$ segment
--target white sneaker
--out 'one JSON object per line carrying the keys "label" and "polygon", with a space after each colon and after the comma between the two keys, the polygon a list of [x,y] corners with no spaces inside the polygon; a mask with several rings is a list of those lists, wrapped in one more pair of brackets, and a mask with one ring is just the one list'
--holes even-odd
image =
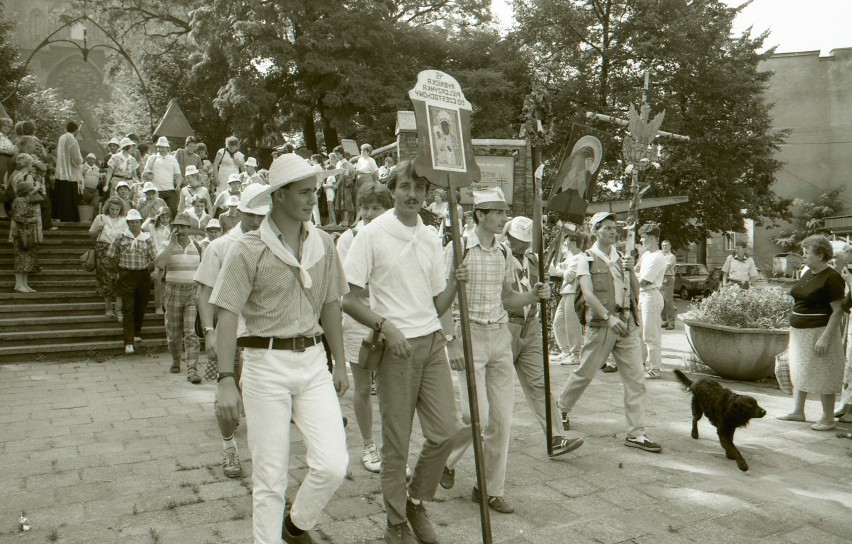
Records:
{"label": "white sneaker", "polygon": [[126,345],[125,348],[125,354],[134,354],[135,352],[134,346],[132,345]]}
{"label": "white sneaker", "polygon": [[361,460],[362,464],[367,471],[374,473],[379,473],[381,469],[381,457],[374,443],[364,447],[362,451]]}
{"label": "white sneaker", "polygon": [[406,480],[409,481],[411,480],[413,473],[412,475],[412,471],[409,465],[407,463],[405,469]]}

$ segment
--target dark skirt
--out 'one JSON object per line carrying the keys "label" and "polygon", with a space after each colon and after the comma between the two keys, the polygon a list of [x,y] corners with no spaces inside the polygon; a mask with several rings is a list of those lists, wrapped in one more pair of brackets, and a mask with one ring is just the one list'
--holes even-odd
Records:
{"label": "dark skirt", "polygon": [[77,182],[62,180],[56,180],[52,196],[52,214],[53,218],[65,222],[79,222],[78,201],[79,199]]}
{"label": "dark skirt", "polygon": [[115,297],[117,293],[118,271],[117,259],[108,257],[106,254],[110,244],[103,242],[97,242],[95,247],[96,257],[96,276],[98,287],[99,295],[105,297]]}

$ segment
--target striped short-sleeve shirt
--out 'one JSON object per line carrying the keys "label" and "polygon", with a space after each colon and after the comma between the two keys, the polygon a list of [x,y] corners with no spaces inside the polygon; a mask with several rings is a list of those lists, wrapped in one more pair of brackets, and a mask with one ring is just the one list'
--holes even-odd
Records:
{"label": "striped short-sleeve shirt", "polygon": [[166,283],[183,284],[194,284],[194,277],[201,261],[201,254],[195,242],[189,240],[186,247],[182,248],[182,251],[174,251],[170,256],[167,264]]}
{"label": "striped short-sleeve shirt", "polygon": [[[262,240],[259,231],[250,232],[234,242],[226,257],[210,298],[210,303],[242,316],[245,321],[248,336],[288,338],[298,336],[312,336],[323,332],[318,322],[323,304],[337,301],[348,292],[348,286],[334,245],[329,235],[322,231],[316,230],[323,244],[324,257],[308,270],[313,284],[311,288],[303,288],[299,281],[299,270],[283,263]],[[278,243],[283,243],[279,236]]]}

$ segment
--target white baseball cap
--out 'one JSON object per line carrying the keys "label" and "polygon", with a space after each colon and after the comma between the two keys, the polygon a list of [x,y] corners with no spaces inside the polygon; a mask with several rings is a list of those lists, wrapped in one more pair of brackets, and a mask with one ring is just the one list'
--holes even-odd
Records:
{"label": "white baseball cap", "polygon": [[143,219],[141,214],[138,210],[134,209],[130,209],[127,213],[125,217],[126,222],[127,221],[131,221],[136,220],[140,221]]}
{"label": "white baseball cap", "polygon": [[188,176],[192,175],[200,173],[199,172],[198,168],[194,165],[188,165],[186,168],[185,172],[185,176]]}
{"label": "white baseball cap", "polygon": [[157,189],[155,185],[151,182],[146,182],[143,186],[142,191],[143,193],[147,193],[149,191],[157,191]]}
{"label": "white baseball cap", "polygon": [[532,240],[533,220],[523,216],[516,216],[508,224],[508,234],[520,241],[530,243]]}
{"label": "white baseball cap", "polygon": [[214,218],[209,221],[206,226],[205,229],[217,228],[220,229],[222,228],[219,220]]}

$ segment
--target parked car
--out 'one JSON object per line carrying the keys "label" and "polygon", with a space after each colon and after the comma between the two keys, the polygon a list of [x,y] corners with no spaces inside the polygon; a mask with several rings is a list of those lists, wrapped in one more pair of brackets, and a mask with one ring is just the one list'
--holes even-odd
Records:
{"label": "parked car", "polygon": [[706,287],[706,282],[709,276],[707,268],[704,264],[696,263],[686,263],[682,264],[676,264],[674,283],[674,292],[684,300],[689,300],[694,296],[704,294]]}
{"label": "parked car", "polygon": [[[718,290],[721,284],[721,267],[716,267],[713,271],[707,278],[703,292],[704,296],[708,296],[712,293]],[[758,279],[752,282],[751,287],[758,289],[768,287],[769,283],[766,277],[758,267]]]}

